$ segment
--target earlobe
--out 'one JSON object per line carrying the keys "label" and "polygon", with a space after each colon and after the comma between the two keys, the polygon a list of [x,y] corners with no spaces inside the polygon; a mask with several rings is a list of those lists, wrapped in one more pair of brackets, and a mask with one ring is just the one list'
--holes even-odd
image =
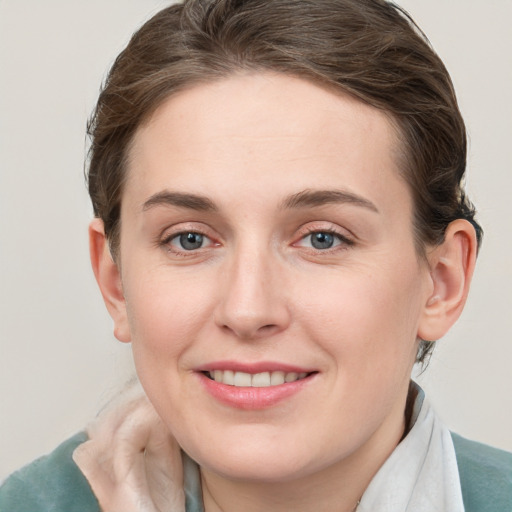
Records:
{"label": "earlobe", "polygon": [[475,230],[467,220],[459,219],[448,225],[443,243],[436,247],[428,256],[432,291],[426,301],[418,332],[418,337],[428,341],[435,341],[442,337],[458,319],[465,305],[476,260],[477,244]]}
{"label": "earlobe", "polygon": [[114,323],[114,334],[117,339],[122,342],[130,342],[131,340],[126,308],[126,303],[123,292],[120,271],[118,266],[114,261],[110,252],[108,242],[105,235],[102,219],[94,218],[89,225],[89,245],[91,262],[94,274],[108,311]]}

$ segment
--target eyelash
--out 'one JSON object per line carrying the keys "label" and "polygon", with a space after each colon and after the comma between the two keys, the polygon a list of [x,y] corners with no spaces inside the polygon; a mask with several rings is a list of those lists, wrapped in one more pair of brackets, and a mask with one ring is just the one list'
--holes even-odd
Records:
{"label": "eyelash", "polygon": [[301,235],[299,240],[292,245],[297,245],[301,242],[305,240],[315,234],[321,234],[333,236],[335,238],[340,242],[335,246],[323,249],[319,249],[312,247],[306,249],[310,249],[316,253],[330,253],[336,251],[345,250],[354,245],[355,244],[354,240],[339,232],[335,228],[331,227],[328,228],[308,227],[305,232]]}
{"label": "eyelash", "polygon": [[198,253],[201,249],[205,249],[205,247],[200,247],[196,249],[183,249],[181,250],[171,245],[172,241],[181,237],[185,235],[194,235],[199,236],[208,241],[215,246],[220,244],[213,242],[211,237],[202,232],[198,230],[183,230],[181,231],[172,233],[165,237],[160,241],[159,241],[158,245],[166,248],[168,252],[173,254],[173,255],[186,257],[194,255]]}
{"label": "eyelash", "polygon": [[[346,249],[354,245],[354,241],[331,227],[327,228],[309,227],[301,234],[299,240],[291,245],[300,248],[300,243],[315,234],[329,235],[337,239],[339,243],[331,247],[320,249],[313,247],[303,247],[306,249],[316,253],[329,253]],[[171,245],[172,241],[186,235],[195,235],[207,240],[214,247],[221,244],[214,242],[212,238],[202,231],[190,229],[192,230],[183,230],[169,234],[162,239],[158,241],[158,245],[167,249],[167,252],[171,253],[176,256],[187,257],[197,255],[199,251],[209,247],[199,247],[196,249],[179,249]]]}

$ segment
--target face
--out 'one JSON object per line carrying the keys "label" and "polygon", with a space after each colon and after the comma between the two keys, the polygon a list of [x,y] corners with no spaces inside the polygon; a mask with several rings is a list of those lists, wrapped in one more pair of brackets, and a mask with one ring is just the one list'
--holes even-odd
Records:
{"label": "face", "polygon": [[403,433],[403,412],[423,309],[431,291],[428,269],[414,249],[411,194],[398,172],[396,134],[385,114],[348,96],[336,94],[297,78],[268,74],[237,76],[189,89],[167,100],[137,133],[131,151],[121,215],[120,261],[124,312],[116,328],[120,339],[132,342],[138,375],[151,401],[183,448],[209,472],[230,477],[278,481],[302,477],[342,466],[350,460],[380,450],[391,451]]}

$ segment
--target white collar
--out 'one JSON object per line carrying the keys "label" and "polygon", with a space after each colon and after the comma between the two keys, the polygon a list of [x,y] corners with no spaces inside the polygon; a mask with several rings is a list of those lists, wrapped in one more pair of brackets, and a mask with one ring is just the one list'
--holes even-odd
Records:
{"label": "white collar", "polygon": [[[181,452],[180,448],[170,435],[139,386],[136,384],[102,412],[88,430],[89,439],[75,450],[73,458],[88,480],[103,509],[127,512],[154,512],[158,510],[185,512],[185,500],[187,512],[203,512],[198,465]],[[455,451],[450,433],[435,414],[418,385],[411,383],[410,399],[414,398],[409,432],[372,479],[359,504],[356,512],[464,512]]]}
{"label": "white collar", "polygon": [[360,502],[357,512],[464,512],[462,496],[454,445],[449,431],[438,418],[418,384],[412,383],[411,392],[417,392],[413,413],[413,426],[407,435],[393,452],[371,481]]}

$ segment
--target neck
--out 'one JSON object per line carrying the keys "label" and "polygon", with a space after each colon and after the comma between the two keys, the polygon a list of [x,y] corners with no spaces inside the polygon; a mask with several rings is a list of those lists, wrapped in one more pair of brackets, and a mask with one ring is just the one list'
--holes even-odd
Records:
{"label": "neck", "polygon": [[[301,512],[330,512],[334,510],[338,512],[353,512],[357,507],[360,495],[358,490],[347,481],[344,486],[336,485],[336,507],[332,507],[333,490],[325,478],[305,479],[291,482],[267,484],[256,484],[248,482],[232,482],[231,486],[226,480],[219,481],[207,473],[202,477],[204,506],[206,512],[233,512],[241,510],[245,512],[259,512],[271,510],[275,512],[287,512],[291,510],[301,510]],[[325,498],[329,496],[329,501]]]}
{"label": "neck", "polygon": [[271,510],[275,512],[287,512],[291,510],[299,510],[303,512],[354,512],[361,497],[375,474],[389,456],[399,442],[404,432],[405,422],[402,415],[401,421],[383,432],[379,431],[363,446],[344,459],[322,470],[288,481],[271,482],[247,481],[228,478],[202,468],[201,473],[204,505],[206,512],[259,512]]}

